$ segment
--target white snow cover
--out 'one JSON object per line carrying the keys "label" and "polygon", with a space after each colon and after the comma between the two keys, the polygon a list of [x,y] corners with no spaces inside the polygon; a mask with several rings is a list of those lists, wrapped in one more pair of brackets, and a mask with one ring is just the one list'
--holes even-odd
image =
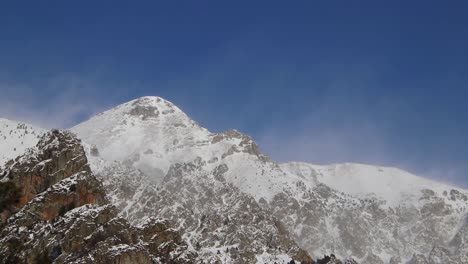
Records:
{"label": "white snow cover", "polygon": [[[275,195],[295,181],[296,176],[284,177],[284,173],[273,162],[263,162],[259,158],[253,159],[251,154],[243,152],[242,140],[241,136],[225,137],[221,140],[214,140],[217,135],[200,126],[173,104],[159,97],[151,97],[147,96],[125,103],[95,116],[89,120],[76,126],[71,129],[85,142],[92,145],[96,145],[101,156],[107,160],[117,160],[132,164],[145,173],[152,176],[155,182],[160,182],[173,163],[191,162],[197,159],[205,161],[204,167],[208,172],[223,162],[228,166],[227,181],[231,182],[245,192],[253,195],[257,200],[261,198],[270,199]],[[146,114],[135,114],[135,109],[146,109],[150,112]],[[230,152],[231,148],[239,150]]]}
{"label": "white snow cover", "polygon": [[2,118],[0,118],[0,166],[3,166],[7,161],[16,157],[20,155],[28,148],[34,147],[38,142],[40,137],[45,131],[44,129],[38,128],[31,125]]}
{"label": "white snow cover", "polygon": [[[404,203],[416,203],[422,189],[431,189],[440,194],[444,191],[452,189],[461,189],[417,176],[405,171],[395,168],[350,163],[326,165],[316,165],[298,162],[294,162],[277,165],[269,161],[262,161],[250,153],[243,152],[242,137],[238,136],[231,137],[226,136],[221,140],[214,140],[217,135],[200,126],[172,103],[162,98],[154,96],[146,96],[120,105],[95,116],[71,129],[87,143],[98,147],[101,157],[107,160],[123,161],[136,167],[145,173],[152,176],[155,182],[160,182],[172,164],[193,161],[199,159],[205,161],[204,167],[208,172],[220,164],[226,164],[229,170],[225,178],[246,193],[253,195],[257,200],[261,198],[270,199],[276,194],[286,190],[293,194],[299,181],[307,187],[312,187],[319,183],[323,183],[335,189],[354,196],[383,199],[389,207]],[[239,150],[233,152],[231,148]]]}
{"label": "white snow cover", "polygon": [[[270,202],[276,194],[285,193],[291,196],[301,205],[310,202],[308,192],[322,183],[338,191],[337,198],[330,198],[325,204],[338,215],[343,201],[348,205],[357,206],[365,205],[367,201],[375,201],[385,208],[423,208],[429,200],[421,199],[423,191],[428,188],[453,208],[453,214],[446,218],[448,228],[465,214],[466,202],[462,200],[452,200],[449,194],[451,190],[467,191],[421,177],[396,168],[347,163],[343,164],[318,165],[296,162],[277,165],[249,147],[253,142],[249,137],[236,131],[221,133],[212,133],[200,126],[173,104],[159,97],[147,96],[125,103],[102,113],[72,128],[86,143],[97,146],[100,154],[99,159],[90,158],[93,170],[98,172],[103,164],[101,159],[109,161],[115,160],[134,166],[150,176],[153,182],[157,184],[162,182],[171,165],[184,162],[200,164],[205,171],[213,171],[218,165],[227,165],[228,171],[223,175],[227,182],[231,183],[243,192],[253,196],[257,200],[264,199]],[[289,231],[300,239],[303,232],[310,232],[315,227],[305,223],[307,219],[298,212],[291,215],[284,215],[284,221],[293,225]],[[328,235],[332,239],[339,240],[341,235],[336,225],[336,218],[323,218]],[[362,221],[373,221],[373,215],[363,211]],[[388,254],[384,251],[374,252],[387,262]],[[313,252],[321,254],[330,253],[331,248],[323,248]],[[389,230],[388,237],[384,241],[391,241],[392,235]],[[134,206],[133,202],[128,202],[127,207]],[[455,227],[447,232],[456,232]],[[135,195],[141,195],[139,190]],[[452,237],[451,233],[445,237]]]}
{"label": "white snow cover", "polygon": [[448,191],[452,189],[463,191],[462,189],[421,177],[402,170],[397,168],[367,165],[363,164],[351,163],[323,165],[316,165],[298,162],[285,163],[280,165],[281,169],[289,173],[302,176],[311,181],[317,183],[319,182],[344,193],[359,197],[378,198],[385,201],[388,206],[395,206],[407,203],[417,203],[420,196],[420,191],[424,189],[429,189],[434,191],[441,196],[444,191]]}

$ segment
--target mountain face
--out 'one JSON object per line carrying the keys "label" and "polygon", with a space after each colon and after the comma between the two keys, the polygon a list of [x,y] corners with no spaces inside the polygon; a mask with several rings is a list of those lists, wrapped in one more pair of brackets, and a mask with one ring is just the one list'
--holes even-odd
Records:
{"label": "mountain face", "polygon": [[[366,263],[404,263],[422,258],[429,258],[422,263],[450,263],[433,259],[433,251],[442,248],[448,252],[457,251],[456,255],[447,254],[447,258],[456,263],[466,263],[466,254],[460,251],[460,242],[455,246],[454,239],[464,236],[456,233],[465,233],[460,227],[465,220],[468,197],[466,191],[418,177],[397,169],[355,164],[343,164],[320,166],[301,163],[290,163],[280,165],[284,170],[318,181],[318,188],[314,194],[321,194],[325,206],[314,224],[302,228],[301,234],[310,233],[317,235],[324,234],[324,238],[309,250],[320,248],[340,254],[350,254]],[[371,256],[383,261],[367,260]],[[311,211],[298,209],[298,213]],[[321,208],[313,205],[314,209]],[[465,241],[461,238],[457,241]]]}
{"label": "mountain face", "polygon": [[2,174],[0,185],[4,192],[16,197],[6,201],[2,199],[2,225],[0,229],[0,263],[168,263],[172,261],[179,263],[190,263],[193,258],[177,232],[169,228],[167,222],[154,220],[137,228],[130,225],[125,219],[117,217],[117,211],[108,201],[101,181],[94,176],[89,167],[85,153],[80,141],[68,132],[55,130],[42,137],[35,148],[29,149],[26,153],[7,163]]}
{"label": "mountain face", "polygon": [[[7,120],[0,122],[3,161],[10,159],[3,167],[0,182],[15,192],[2,198],[0,206],[3,226],[0,232],[0,256],[26,263],[38,263],[37,258],[48,258],[49,262],[103,263],[287,263],[293,259],[297,262],[313,263],[312,256],[320,263],[431,263],[468,263],[468,222],[467,217],[468,191],[416,176],[398,169],[357,164],[339,164],[323,166],[301,163],[278,164],[263,155],[251,137],[234,130],[214,134],[200,126],[173,104],[159,97],[142,97],[102,113],[70,129],[77,136],[61,131],[49,132]],[[335,255],[321,259],[317,258],[330,253]],[[26,148],[36,146],[22,154]]]}

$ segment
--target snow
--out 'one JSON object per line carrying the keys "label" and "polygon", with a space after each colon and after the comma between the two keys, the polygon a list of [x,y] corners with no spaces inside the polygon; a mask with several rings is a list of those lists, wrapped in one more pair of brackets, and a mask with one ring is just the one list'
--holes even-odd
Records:
{"label": "snow", "polygon": [[285,254],[272,255],[272,254],[267,253],[266,249],[263,250],[265,251],[261,254],[256,256],[256,260],[258,264],[276,263],[281,264],[286,264],[290,262],[292,260],[291,257]]}
{"label": "snow", "polygon": [[[108,160],[116,160],[120,161],[129,160],[133,162],[135,166],[150,174],[162,180],[163,174],[152,170],[157,163],[157,168],[166,172],[173,161],[190,161],[201,155],[200,150],[192,147],[198,145],[207,143],[198,143],[201,138],[207,139],[210,133],[189,119],[180,109],[168,102],[158,97],[143,97],[141,101],[135,100],[124,104],[98,115],[83,123],[70,129],[86,142],[97,146],[102,157]],[[157,117],[149,117],[145,120],[140,116],[135,116],[131,114],[134,104],[156,108],[159,113]]]}
{"label": "snow", "polygon": [[371,199],[375,197],[386,202],[387,206],[394,207],[403,204],[417,204],[422,190],[427,189],[435,191],[438,195],[442,196],[443,191],[455,189],[464,192],[464,190],[442,183],[424,178],[396,168],[350,163],[323,165],[315,165],[306,163],[294,162],[281,164],[280,166],[284,171],[301,176],[313,183],[323,183],[332,188],[350,195]]}
{"label": "snow", "polygon": [[[196,166],[195,172],[189,172],[189,177],[198,180],[214,181],[214,174],[220,166],[226,166],[227,170],[221,178],[242,192],[250,195],[257,201],[264,199],[269,202],[278,194],[282,193],[289,197],[287,208],[293,208],[296,202],[301,207],[310,202],[311,192],[331,188],[333,196],[316,202],[319,206],[324,205],[330,213],[330,217],[322,215],[319,224],[325,226],[324,237],[334,242],[332,247],[319,249],[313,253],[329,254],[335,245],[340,245],[340,230],[332,216],[344,208],[354,208],[354,203],[358,207],[363,200],[370,200],[385,208],[392,207],[422,208],[424,205],[441,199],[457,211],[438,221],[447,225],[447,237],[452,237],[459,228],[453,223],[460,223],[466,211],[467,202],[461,199],[454,199],[442,193],[457,190],[466,194],[467,191],[442,183],[424,178],[396,168],[351,163],[322,165],[294,162],[277,164],[268,160],[248,147],[253,142],[245,135],[239,132],[213,133],[200,126],[173,104],[159,97],[143,97],[118,106],[93,117],[89,120],[70,129],[83,140],[87,154],[93,144],[98,147],[99,157],[87,155],[93,172],[97,174],[104,173],[111,167],[119,169],[121,164],[141,170],[149,180],[147,185],[141,184],[126,202],[120,215],[126,217],[133,212],[147,207],[142,196],[148,195],[148,185],[155,186],[161,185],[171,178],[165,178],[171,166],[177,163],[188,163]],[[16,156],[37,143],[38,137],[44,130],[5,119],[0,119],[0,166],[6,161]],[[307,223],[304,212],[291,210],[292,214],[282,219],[289,224],[291,234],[298,239],[318,228]],[[291,259],[286,255],[271,255],[265,251],[257,256],[257,263],[288,263]],[[202,249],[206,255],[217,255],[228,263],[230,258],[225,252],[227,246],[216,244],[212,247]],[[182,200],[161,209],[160,214],[180,211],[191,202]],[[195,250],[191,242],[201,237],[199,230],[185,233],[183,237],[187,241],[190,250]],[[233,203],[227,194],[220,197],[223,206],[230,206],[230,210],[240,210],[240,206]],[[367,211],[358,211],[362,209],[357,209],[361,223],[370,223],[374,213]],[[373,253],[388,261],[391,255],[386,251],[377,248],[385,243],[379,240]],[[388,241],[394,241],[388,229],[375,237]],[[68,181],[64,181],[53,188],[66,190],[74,178],[72,176]],[[401,226],[401,232],[413,232],[412,227],[421,223],[410,223],[406,226]],[[425,189],[434,191],[436,196],[422,199],[422,194]],[[120,198],[115,193],[109,192],[110,202],[117,203]],[[182,190],[181,196],[191,197],[187,189]],[[186,225],[183,220],[178,223],[178,228],[182,229]],[[142,222],[150,220],[146,215],[138,219]],[[249,226],[241,225],[238,230],[249,230]],[[129,175],[138,179],[138,173]],[[196,212],[205,208],[192,208]],[[83,208],[71,211],[75,214]],[[127,173],[123,170],[114,175]],[[205,178],[198,175],[212,175]],[[131,180],[129,186],[135,183]]]}
{"label": "snow", "polygon": [[0,166],[2,166],[8,161],[20,155],[27,149],[35,146],[39,140],[40,136],[46,132],[46,130],[40,128],[34,127],[31,125],[2,118],[0,118]]}
{"label": "snow", "polygon": [[[237,186],[240,190],[253,196],[258,200],[262,198],[269,200],[276,194],[282,192],[285,186],[294,185],[296,176],[284,177],[284,173],[273,162],[262,162],[259,157],[252,158],[253,154],[242,152],[246,149],[242,145],[242,134],[236,131],[232,133],[240,136],[226,136],[221,140],[214,140],[219,134],[212,133],[200,126],[173,104],[159,97],[143,97],[115,107],[92,118],[70,129],[88,144],[96,145],[102,158],[110,161],[115,160],[130,164],[147,174],[152,176],[154,182],[160,184],[172,164],[179,163],[201,161],[206,171],[210,171],[222,164],[226,164],[230,168],[224,176],[228,182]],[[132,115],[132,111],[137,107],[146,107],[158,115],[145,117]],[[231,148],[237,149],[233,153],[229,154]]]}

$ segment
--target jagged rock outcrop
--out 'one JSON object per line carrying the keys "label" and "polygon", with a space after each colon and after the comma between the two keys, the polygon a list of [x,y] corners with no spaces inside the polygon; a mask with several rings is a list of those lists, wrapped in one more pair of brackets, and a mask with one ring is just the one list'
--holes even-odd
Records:
{"label": "jagged rock outcrop", "polygon": [[402,261],[400,257],[391,257],[389,261],[389,264],[402,264]]}
{"label": "jagged rock outcrop", "polygon": [[415,254],[408,263],[409,264],[430,264],[427,261],[426,257],[423,255],[419,254]]}
{"label": "jagged rock outcrop", "polygon": [[345,258],[344,261],[343,261],[335,256],[334,254],[329,255],[331,256],[326,255],[322,258],[317,259],[314,263],[315,264],[357,264],[359,263],[352,258]]}
{"label": "jagged rock outcrop", "polygon": [[164,179],[164,185],[156,185],[151,183],[151,179],[140,172],[122,164],[110,163],[110,167],[101,168],[97,175],[102,178],[106,187],[110,192],[112,199],[121,212],[120,214],[131,222],[137,224],[149,217],[155,217],[169,219],[179,229],[187,243],[193,246],[198,255],[197,262],[222,263],[227,261],[234,263],[255,263],[260,255],[273,262],[276,257],[283,254],[283,258],[294,259],[300,263],[311,263],[312,259],[307,252],[301,249],[291,238],[287,229],[280,220],[272,216],[268,210],[266,204],[257,202],[251,197],[242,193],[234,186],[223,179],[223,174],[227,171],[227,166],[216,167],[212,172],[205,172],[198,160],[191,163],[177,164],[172,166]]}
{"label": "jagged rock outcrop", "polygon": [[53,130],[42,138],[39,142],[36,149],[29,149],[26,154],[19,156],[13,160],[11,160],[5,164],[5,168],[0,174],[2,177],[2,182],[7,182],[16,186],[19,190],[20,195],[18,201],[10,206],[1,213],[3,223],[9,216],[9,215],[25,205],[37,195],[56,183],[76,173],[81,172],[90,173],[90,169],[87,163],[86,155],[77,138],[72,136],[68,133],[61,132],[57,130]]}
{"label": "jagged rock outcrop", "polygon": [[41,138],[35,149],[8,163],[1,180],[2,183],[12,183],[18,187],[18,198],[14,203],[7,206],[4,225],[0,231],[0,263],[142,263],[192,263],[195,256],[188,250],[179,233],[170,227],[167,221],[148,219],[146,223],[138,227],[131,226],[126,219],[117,217],[117,210],[109,203],[102,182],[91,173],[84,150],[79,140],[69,132],[54,130]]}
{"label": "jagged rock outcrop", "polygon": [[451,252],[447,249],[440,247],[434,247],[430,253],[428,259],[428,263],[435,264],[453,264],[460,263],[451,258]]}
{"label": "jagged rock outcrop", "polygon": [[361,264],[384,264],[384,261],[374,254],[370,253],[362,260]]}

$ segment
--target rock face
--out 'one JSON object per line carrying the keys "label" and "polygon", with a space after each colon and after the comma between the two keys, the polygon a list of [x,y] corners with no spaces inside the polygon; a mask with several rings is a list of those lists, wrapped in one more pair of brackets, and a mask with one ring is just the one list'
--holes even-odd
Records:
{"label": "rock face", "polygon": [[54,130],[41,138],[36,147],[13,161],[7,163],[6,169],[2,172],[1,184],[11,184],[17,187],[18,197],[6,205],[2,214],[4,218],[0,233],[0,263],[162,263],[191,263],[194,258],[187,249],[178,232],[172,229],[167,221],[149,219],[139,227],[132,226],[124,219],[117,217],[117,211],[107,200],[105,190],[101,182],[91,173],[83,147],[75,136],[68,132]]}
{"label": "rock face", "polygon": [[255,263],[261,254],[266,261],[292,260],[307,263],[312,262],[312,258],[292,240],[287,229],[280,220],[274,217],[264,203],[258,203],[251,197],[242,193],[234,186],[225,182],[222,175],[226,168],[217,168],[211,172],[203,171],[200,164],[174,164],[164,179],[165,185],[156,185],[144,174],[122,164],[111,163],[106,167],[97,172],[98,177],[103,179],[106,189],[112,190],[111,195],[115,205],[121,211],[120,215],[136,225],[146,221],[148,217],[154,217],[167,219],[177,226],[186,242],[192,246],[197,253],[197,262],[222,263],[229,261],[235,263]]}
{"label": "rock face", "polygon": [[37,146],[37,151],[30,149],[26,154],[6,163],[5,169],[2,174],[3,179],[15,184],[20,190],[21,195],[18,203],[15,205],[21,208],[36,196],[37,194],[42,192],[54,184],[79,172],[85,172],[90,173],[90,169],[88,165],[85,153],[80,144],[80,141],[74,137],[65,134],[57,130],[53,130],[40,140]]}

